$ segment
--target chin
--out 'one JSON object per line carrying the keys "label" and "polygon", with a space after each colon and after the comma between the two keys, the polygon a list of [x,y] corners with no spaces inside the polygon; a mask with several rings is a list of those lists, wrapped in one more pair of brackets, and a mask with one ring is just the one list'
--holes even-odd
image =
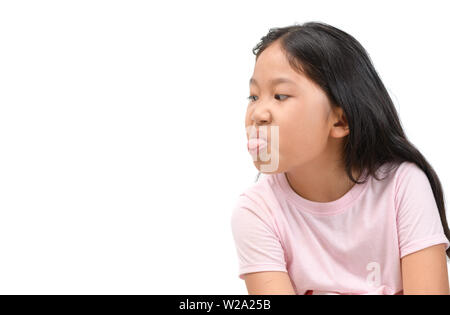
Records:
{"label": "chin", "polygon": [[253,161],[254,164],[258,171],[264,174],[274,174],[282,172],[282,170],[280,167],[280,165],[276,166],[272,166],[271,167],[270,162],[262,162],[258,160],[259,161]]}

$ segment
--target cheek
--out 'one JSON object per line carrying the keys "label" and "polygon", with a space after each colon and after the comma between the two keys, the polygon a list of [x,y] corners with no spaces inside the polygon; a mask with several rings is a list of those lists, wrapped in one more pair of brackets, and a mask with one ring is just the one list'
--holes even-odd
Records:
{"label": "cheek", "polygon": [[305,158],[314,156],[322,150],[327,140],[327,126],[323,116],[316,112],[310,112],[306,110],[299,112],[289,114],[289,120],[280,129],[280,152],[286,155],[301,156]]}

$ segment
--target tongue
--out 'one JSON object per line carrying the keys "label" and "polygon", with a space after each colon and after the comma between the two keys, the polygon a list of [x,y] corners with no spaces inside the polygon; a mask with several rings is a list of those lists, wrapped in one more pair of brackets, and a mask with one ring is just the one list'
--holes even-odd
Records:
{"label": "tongue", "polygon": [[259,145],[259,149],[261,149],[267,146],[267,142],[263,139],[259,138],[260,139],[249,139],[248,144],[248,149],[251,150],[256,149]]}

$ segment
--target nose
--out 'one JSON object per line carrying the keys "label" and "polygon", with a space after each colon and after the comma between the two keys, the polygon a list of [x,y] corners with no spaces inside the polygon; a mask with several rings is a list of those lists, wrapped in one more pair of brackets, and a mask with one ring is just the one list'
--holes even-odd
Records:
{"label": "nose", "polygon": [[261,107],[255,108],[255,109],[251,116],[252,121],[257,125],[261,125],[270,124],[271,120],[271,115],[268,109],[263,106],[259,106]]}

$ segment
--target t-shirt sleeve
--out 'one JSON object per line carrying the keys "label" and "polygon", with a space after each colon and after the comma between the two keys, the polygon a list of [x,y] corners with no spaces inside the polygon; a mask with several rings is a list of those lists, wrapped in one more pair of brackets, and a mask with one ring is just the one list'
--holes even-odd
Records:
{"label": "t-shirt sleeve", "polygon": [[396,192],[395,196],[397,216],[397,225],[399,242],[400,256],[402,258],[406,255],[437,244],[446,243],[446,250],[450,244],[444,233],[437,206],[429,180],[424,171],[414,163],[410,162],[405,162],[399,168],[399,172],[396,185]]}
{"label": "t-shirt sleeve", "polygon": [[280,241],[273,229],[270,218],[270,214],[257,208],[256,204],[251,202],[247,201],[245,196],[241,195],[238,202],[233,210],[231,218],[231,227],[237,253],[239,265],[239,278],[244,280],[243,274],[252,272],[267,271],[283,271],[287,272],[284,251]]}

